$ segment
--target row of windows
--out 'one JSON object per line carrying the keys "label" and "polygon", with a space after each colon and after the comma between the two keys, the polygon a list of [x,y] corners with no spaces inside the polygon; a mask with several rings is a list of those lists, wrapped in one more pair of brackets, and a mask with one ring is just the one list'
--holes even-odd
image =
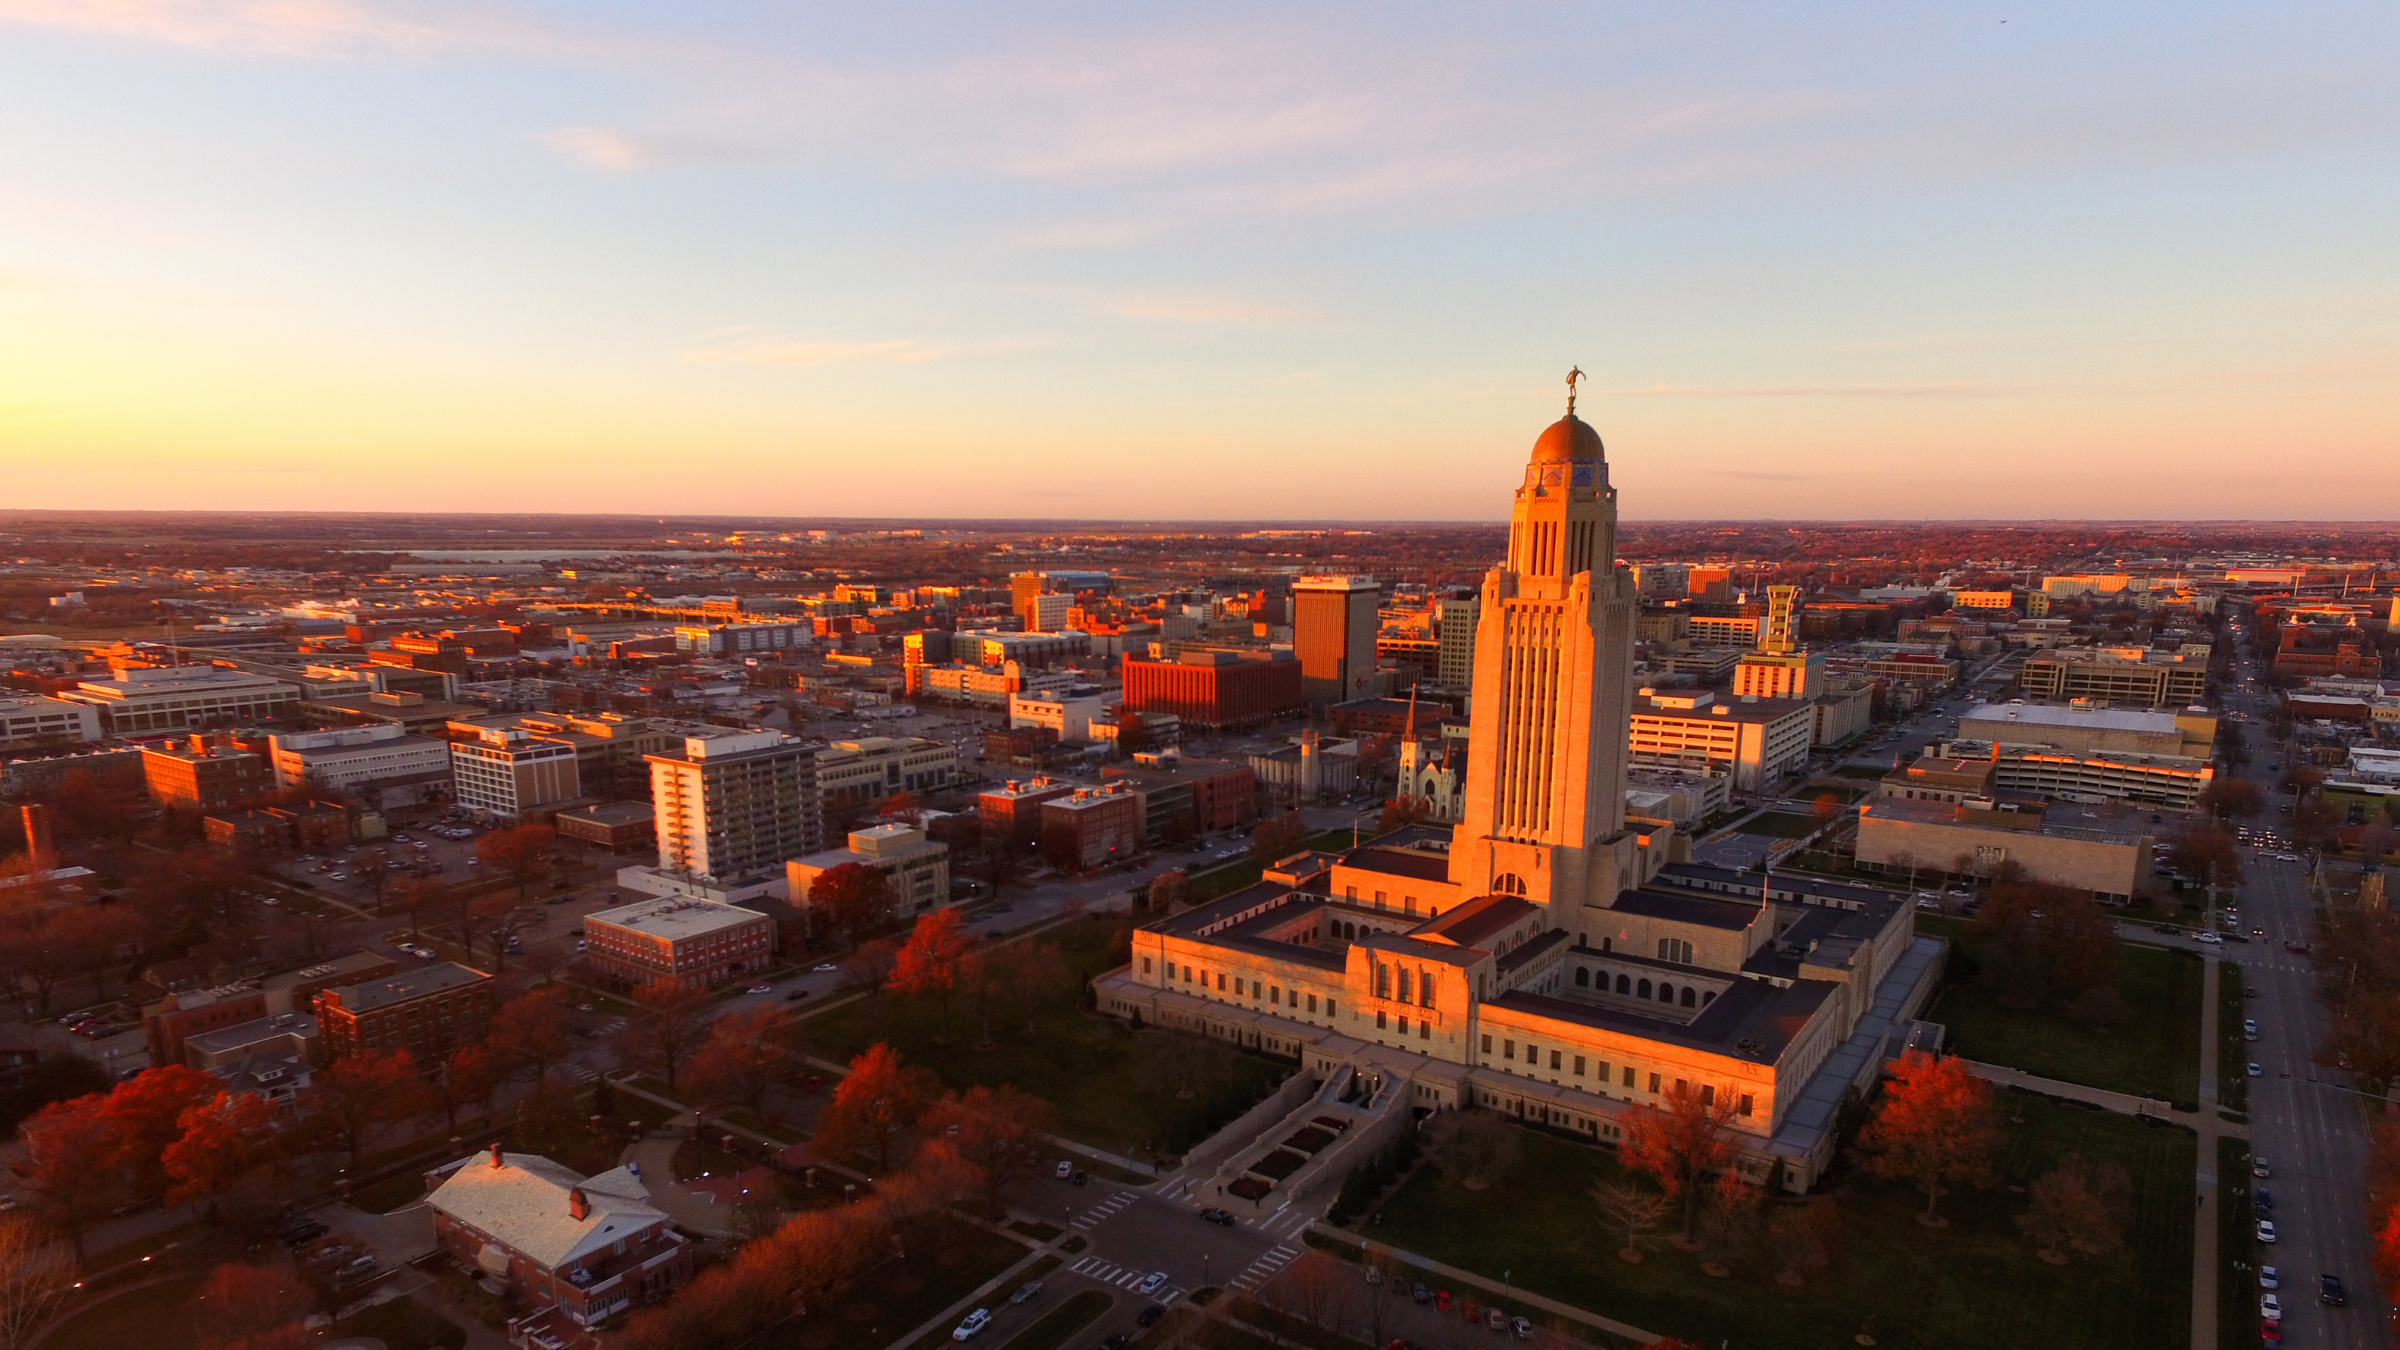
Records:
{"label": "row of windows", "polygon": [[[1692,986],[1679,986],[1663,981],[1656,985],[1656,1001],[1665,1004],[1679,1004],[1684,1007],[1707,1007],[1717,995],[1714,991],[1700,991]],[[1653,998],[1653,982],[1647,978],[1635,980],[1623,973],[1615,975],[1614,990],[1615,994],[1649,1000]],[[1593,987],[1592,971],[1580,968],[1576,972],[1577,987]],[[1606,972],[1600,972],[1596,986],[1606,993],[1609,989],[1609,978]]]}
{"label": "row of windows", "polygon": [[[1574,1077],[1591,1077],[1603,1086],[1610,1082],[1612,1067],[1607,1061],[1591,1062],[1583,1055],[1568,1055],[1560,1049],[1549,1050],[1548,1068],[1553,1071],[1566,1071],[1564,1066],[1571,1057],[1571,1071]],[[1541,1070],[1542,1050],[1536,1043],[1526,1042],[1523,1060],[1529,1072]],[[1747,1118],[1753,1113],[1754,1100],[1752,1094],[1741,1094],[1736,1102],[1736,1114]],[[1633,1065],[1621,1067],[1621,1087],[1636,1089],[1638,1072]],[[1663,1091],[1662,1074],[1654,1071],[1647,1074],[1647,1093],[1658,1094]],[[1517,1062],[1517,1042],[1505,1038],[1502,1042],[1502,1060]],[[1700,1089],[1702,1104],[1713,1105],[1716,1091],[1715,1086],[1703,1084]],[[1482,1052],[1488,1057],[1493,1049],[1493,1035],[1486,1034],[1481,1037]],[[1687,1086],[1686,1080],[1676,1079],[1674,1086],[1680,1089]]]}
{"label": "row of windows", "polygon": [[[1393,999],[1394,972],[1397,973],[1397,1001],[1404,1004],[1415,1002],[1426,1008],[1434,1008],[1435,979],[1431,970],[1386,964],[1377,960],[1374,973],[1375,996],[1380,999]],[[1412,982],[1417,992],[1412,1000]]]}
{"label": "row of windows", "polygon": [[[1259,998],[1263,994],[1269,1003],[1276,1006],[1289,1006],[1298,1012],[1305,996],[1307,1013],[1318,1013],[1319,995],[1295,989],[1289,992],[1288,1004],[1283,987],[1237,976],[1229,978],[1233,997]],[[1181,983],[1194,984],[1204,990],[1210,989],[1210,972],[1195,972],[1191,965],[1180,965]],[[1214,990],[1221,993],[1228,990],[1228,974],[1219,972],[1214,975]],[[1331,1018],[1335,1013],[1337,1000],[1327,996],[1323,1001],[1324,1015]],[[1178,962],[1167,962],[1166,977],[1171,981],[1178,979]],[[1152,958],[1145,956],[1142,960],[1143,974],[1152,972]]]}
{"label": "row of windows", "polygon": [[[1410,1019],[1406,1014],[1397,1015],[1397,1032],[1400,1037],[1405,1038],[1410,1034]],[[1431,1020],[1426,1018],[1418,1018],[1418,1039],[1429,1040],[1431,1033]],[[1387,1029],[1387,1013],[1381,1009],[1376,1014],[1376,1024],[1379,1031]]]}

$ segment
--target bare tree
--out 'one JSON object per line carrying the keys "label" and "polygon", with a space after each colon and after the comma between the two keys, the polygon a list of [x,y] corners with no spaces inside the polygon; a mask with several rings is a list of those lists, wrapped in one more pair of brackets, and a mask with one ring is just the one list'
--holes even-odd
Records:
{"label": "bare tree", "polygon": [[1496,1114],[1478,1108],[1445,1111],[1435,1118],[1427,1136],[1428,1150],[1437,1166],[1470,1191],[1486,1190],[1515,1163],[1519,1152],[1519,1138]]}
{"label": "bare tree", "polygon": [[1611,1229],[1624,1235],[1624,1245],[1617,1251],[1620,1259],[1630,1264],[1639,1264],[1645,1257],[1643,1246],[1649,1235],[1661,1225],[1672,1208],[1672,1202],[1662,1194],[1641,1186],[1622,1183],[1599,1183],[1592,1188],[1591,1193]]}
{"label": "bare tree", "polygon": [[19,1350],[47,1320],[73,1285],[76,1265],[70,1246],[35,1220],[21,1216],[0,1216],[0,1350]]}
{"label": "bare tree", "polygon": [[1312,1249],[1299,1256],[1278,1275],[1265,1292],[1269,1304],[1314,1326],[1332,1331],[1341,1323],[1353,1282],[1338,1260],[1324,1252]]}

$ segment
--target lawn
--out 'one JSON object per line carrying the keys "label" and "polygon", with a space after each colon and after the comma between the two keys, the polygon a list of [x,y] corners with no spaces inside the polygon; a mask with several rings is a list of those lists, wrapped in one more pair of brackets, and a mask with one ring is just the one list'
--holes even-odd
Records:
{"label": "lawn", "polygon": [[2124,1165],[2134,1183],[2124,1251],[2055,1268],[2040,1262],[2012,1224],[2026,1200],[2004,1188],[1955,1194],[1943,1201],[1951,1227],[1931,1231],[1914,1222],[1922,1198],[1907,1186],[1852,1177],[1836,1182],[1847,1237],[1840,1257],[1796,1292],[1775,1284],[1765,1255],[1735,1260],[1731,1280],[1706,1277],[1694,1256],[1663,1246],[1637,1267],[1613,1259],[1620,1239],[1604,1231],[1589,1188],[1622,1175],[1611,1153],[1540,1133],[1524,1132],[1522,1160],[1488,1191],[1473,1194],[1430,1167],[1419,1172],[1383,1207],[1384,1224],[1366,1230],[1374,1239],[1632,1323],[1704,1343],[1810,1350],[1848,1345],[1865,1328],[1888,1350],[1964,1350],[2039,1345],[2048,1350],[2183,1350],[2188,1343],[2195,1145],[2189,1132],[2024,1096],[2002,1095],[2012,1119],[2005,1182],[2023,1186],[2071,1152]]}
{"label": "lawn", "polygon": [[2218,1144],[2218,1343],[2225,1350],[2252,1350],[2260,1344],[2256,1330],[2259,1289],[2256,1283],[2254,1217],[2249,1195],[2251,1156],[2247,1143],[2233,1137],[2220,1137]]}
{"label": "lawn", "polygon": [[[925,1322],[1028,1255],[1027,1248],[975,1226],[938,1216],[927,1216],[903,1229],[904,1260],[872,1271],[847,1303],[816,1316],[782,1324],[747,1344],[747,1350],[846,1350],[854,1346],[884,1346]],[[921,1344],[948,1344],[949,1326],[930,1331]]]}
{"label": "lawn", "polygon": [[1124,961],[1125,928],[1120,922],[1086,918],[1051,929],[1032,941],[1056,942],[1073,979],[1054,991],[1038,1010],[1031,1036],[1021,1013],[992,1019],[992,1045],[978,1045],[979,1030],[963,1006],[954,1010],[948,1039],[943,1041],[934,1009],[922,1002],[878,993],[805,1020],[800,1029],[813,1051],[829,1059],[847,1060],[879,1040],[895,1045],[907,1061],[930,1068],[950,1087],[1009,1084],[1047,1100],[1057,1109],[1063,1135],[1130,1157],[1148,1152],[1179,1153],[1268,1092],[1291,1068],[1213,1041],[1184,1038],[1191,1070],[1188,1100],[1160,1071],[1172,1058],[1161,1047],[1185,1034],[1152,1028],[1139,1031],[1085,1012],[1079,1005],[1087,979]]}
{"label": "lawn", "polygon": [[[2196,954],[2123,943],[2121,995],[2128,1012],[2120,1024],[2106,1030],[2072,1018],[2055,1006],[2012,1007],[1979,983],[1946,986],[1924,1018],[1947,1027],[1949,1049],[1967,1057],[2069,1082],[2180,1103],[2197,1102],[2200,1052],[2199,1029],[2204,970]],[[1953,937],[1971,958],[1976,949],[1965,925],[1919,919],[1921,929]]]}
{"label": "lawn", "polygon": [[383,1341],[387,1350],[463,1350],[468,1335],[464,1329],[410,1297],[404,1296],[370,1307],[333,1325],[334,1337],[368,1337]]}
{"label": "lawn", "polygon": [[175,1277],[140,1288],[85,1309],[61,1325],[40,1343],[44,1350],[119,1350],[136,1345],[144,1350],[183,1350],[193,1344],[201,1328],[187,1315],[187,1307],[203,1276],[197,1273]]}
{"label": "lawn", "polygon": [[2247,1113],[2248,1081],[2245,1068],[2250,1059],[2250,1046],[2242,1025],[2248,1014],[2243,994],[2245,974],[2239,963],[2225,962],[2220,967],[2218,1022],[2218,1062],[2217,1067],[2219,1106],[2221,1110],[2237,1113]]}

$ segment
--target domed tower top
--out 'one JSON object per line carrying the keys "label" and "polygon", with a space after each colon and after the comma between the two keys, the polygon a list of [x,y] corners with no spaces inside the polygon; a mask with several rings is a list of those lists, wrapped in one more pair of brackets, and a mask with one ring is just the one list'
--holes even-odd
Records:
{"label": "domed tower top", "polygon": [[1533,463],[1599,460],[1604,457],[1604,449],[1597,431],[1570,411],[1566,415],[1546,429],[1537,440],[1531,458]]}
{"label": "domed tower top", "polygon": [[1571,578],[1587,571],[1605,579],[1614,567],[1615,521],[1614,489],[1610,486],[1602,442],[1596,430],[1575,415],[1576,385],[1585,377],[1578,367],[1568,374],[1569,399],[1566,415],[1546,429],[1537,440],[1516,497],[1506,569],[1519,575],[1525,594],[1562,590]]}

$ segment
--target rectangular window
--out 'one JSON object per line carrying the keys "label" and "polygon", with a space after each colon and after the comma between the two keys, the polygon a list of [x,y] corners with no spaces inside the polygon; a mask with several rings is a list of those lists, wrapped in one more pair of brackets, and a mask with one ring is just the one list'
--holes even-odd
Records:
{"label": "rectangular window", "polygon": [[1538,1066],[1540,1058],[1540,1053],[1537,1046],[1529,1042],[1526,1047],[1526,1060],[1529,1065]]}
{"label": "rectangular window", "polygon": [[1274,986],[1270,988],[1270,1003],[1280,1005],[1281,1001],[1280,995],[1281,993],[1280,986]]}
{"label": "rectangular window", "polygon": [[1701,1102],[1704,1107],[1713,1106],[1714,1094],[1714,1085],[1703,1085],[1700,1092]]}
{"label": "rectangular window", "polygon": [[1550,1068],[1555,1071],[1561,1068],[1561,1052],[1554,1049],[1550,1054]]}
{"label": "rectangular window", "polygon": [[1409,1023],[1406,1015],[1400,1015],[1397,1019],[1397,1030],[1400,1036],[1405,1037],[1409,1032]]}
{"label": "rectangular window", "polygon": [[1481,1052],[1488,1055],[1492,1049],[1492,1037],[1488,1034],[1481,1036]]}
{"label": "rectangular window", "polygon": [[1752,1116],[1753,1109],[1753,1098],[1751,1094],[1743,1094],[1738,1097],[1737,1108],[1737,1114],[1744,1117]]}
{"label": "rectangular window", "polygon": [[1226,975],[1219,972],[1216,976],[1216,989],[1221,992],[1226,989]]}
{"label": "rectangular window", "polygon": [[[1659,1073],[1654,1072],[1649,1075],[1648,1084],[1648,1091],[1653,1094],[1659,1093],[1661,1085],[1661,1077]],[[1628,1078],[1631,1078],[1631,1070],[1628,1070]]]}
{"label": "rectangular window", "polygon": [[1431,971],[1420,971],[1419,981],[1420,1005],[1429,1009],[1435,1006],[1434,999],[1435,981]]}
{"label": "rectangular window", "polygon": [[1143,973],[1146,975],[1152,972],[1152,959],[1148,957],[1144,957],[1142,962],[1143,968]]}
{"label": "rectangular window", "polygon": [[[1582,1056],[1574,1056],[1573,1072],[1576,1076],[1581,1077],[1586,1075],[1586,1057]],[[1605,1077],[1605,1067],[1601,1072]]]}
{"label": "rectangular window", "polygon": [[1419,1031],[1421,1040],[1430,1040],[1430,1022],[1420,1018]]}
{"label": "rectangular window", "polygon": [[1335,1000],[1328,998],[1325,1005],[1325,1012],[1328,1017],[1332,1017],[1335,1012]]}
{"label": "rectangular window", "polygon": [[1410,969],[1401,966],[1398,970],[1398,1001],[1404,1004],[1412,1002],[1412,973]]}
{"label": "rectangular window", "polygon": [[1514,1060],[1516,1055],[1516,1044],[1512,1039],[1503,1041],[1503,1059]]}
{"label": "rectangular window", "polygon": [[1307,996],[1307,1010],[1313,1014],[1317,1011],[1317,995],[1312,993]]}
{"label": "rectangular window", "polygon": [[1387,1028],[1387,1013],[1379,1009],[1376,1015],[1376,1024],[1379,1031]]}

